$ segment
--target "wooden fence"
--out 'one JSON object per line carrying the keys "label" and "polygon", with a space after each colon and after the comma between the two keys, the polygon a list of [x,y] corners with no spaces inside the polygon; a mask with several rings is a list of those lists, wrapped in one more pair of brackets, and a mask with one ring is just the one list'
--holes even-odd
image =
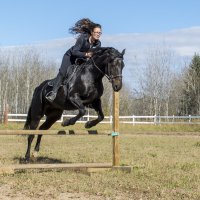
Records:
{"label": "wooden fence", "polygon": [[[131,116],[119,116],[119,123],[131,124],[135,125],[136,124],[200,124],[200,116],[190,116],[192,115],[186,116],[155,116],[157,115],[151,116],[137,116],[133,115]],[[6,118],[7,122],[25,122],[27,114],[8,114],[8,115],[4,117]],[[96,116],[87,114],[78,121],[76,122],[79,123],[85,123],[85,122],[98,117]],[[107,123],[112,124],[113,122],[113,117],[112,115],[110,116],[105,116],[105,119],[100,123]],[[60,123],[66,118],[70,118],[76,116],[74,115],[62,115],[61,119],[56,122]]]}

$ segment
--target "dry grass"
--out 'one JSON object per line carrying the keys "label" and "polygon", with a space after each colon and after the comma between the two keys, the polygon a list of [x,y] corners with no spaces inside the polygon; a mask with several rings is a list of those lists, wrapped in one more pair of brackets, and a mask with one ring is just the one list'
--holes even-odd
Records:
{"label": "dry grass", "polygon": [[[39,173],[32,171],[25,173],[19,173],[12,175],[5,175],[0,177],[0,190],[3,196],[0,199],[16,199],[13,197],[21,197],[17,199],[124,199],[161,199],[166,200],[177,199],[200,199],[200,137],[192,135],[179,136],[177,135],[136,135],[122,134],[120,138],[121,156],[121,165],[130,165],[134,167],[132,173],[126,173],[114,171],[104,172],[91,174],[90,176],[85,174],[72,172],[58,172],[54,171]],[[55,162],[62,163],[91,162],[111,162],[112,158],[112,142],[110,136],[45,136],[42,140],[41,149],[38,162],[47,163]],[[26,137],[22,136],[0,136],[0,165],[19,163],[20,158],[23,157],[26,149]],[[69,194],[73,194],[70,198]],[[52,127],[57,129],[58,127]]]}

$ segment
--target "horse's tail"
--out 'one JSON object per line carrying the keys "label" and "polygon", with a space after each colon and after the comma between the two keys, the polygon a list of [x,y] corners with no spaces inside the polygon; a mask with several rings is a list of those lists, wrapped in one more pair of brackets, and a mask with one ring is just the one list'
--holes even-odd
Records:
{"label": "horse's tail", "polygon": [[42,108],[43,103],[42,99],[42,95],[44,91],[44,90],[47,85],[48,80],[42,83],[37,87],[35,89],[33,93],[32,101],[31,102],[28,112],[26,120],[24,127],[25,130],[29,130],[31,125],[31,120],[33,120],[31,116],[32,116],[32,110],[39,109],[37,110],[41,110]]}
{"label": "horse's tail", "polygon": [[26,121],[24,126],[24,130],[29,130],[30,129],[31,119],[31,105],[30,105],[27,116]]}
{"label": "horse's tail", "polygon": [[39,87],[36,87],[33,93],[32,101],[31,102],[28,112],[26,120],[24,127],[24,130],[29,130],[30,129],[31,121],[31,113],[33,102],[33,100],[36,95],[38,88]]}
{"label": "horse's tail", "polygon": [[31,113],[33,101],[33,99],[36,93],[38,87],[36,87],[34,91],[32,99],[28,112],[26,120],[24,127],[24,130],[29,130],[30,129],[31,121]]}

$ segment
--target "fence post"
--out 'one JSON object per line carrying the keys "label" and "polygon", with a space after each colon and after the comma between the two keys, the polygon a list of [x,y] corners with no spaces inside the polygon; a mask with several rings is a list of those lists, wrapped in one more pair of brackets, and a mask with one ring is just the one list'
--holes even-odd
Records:
{"label": "fence post", "polygon": [[60,120],[61,124],[63,121],[63,113]]}
{"label": "fence post", "polygon": [[191,115],[189,115],[189,123],[191,123]]}
{"label": "fence post", "polygon": [[157,122],[157,118],[155,114],[154,116],[154,122],[155,126]]}
{"label": "fence post", "polygon": [[110,124],[112,124],[113,118],[112,120],[113,116],[111,114],[110,117]]}
{"label": "fence post", "polygon": [[87,119],[88,122],[90,120],[89,109],[88,107]]}
{"label": "fence post", "polygon": [[135,116],[134,115],[132,116],[133,120],[132,121],[134,127],[135,124]]}

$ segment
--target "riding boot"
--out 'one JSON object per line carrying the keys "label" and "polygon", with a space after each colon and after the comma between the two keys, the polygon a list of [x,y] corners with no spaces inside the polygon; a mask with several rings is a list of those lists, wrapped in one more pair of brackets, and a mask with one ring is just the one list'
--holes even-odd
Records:
{"label": "riding boot", "polygon": [[64,78],[63,77],[61,73],[59,72],[57,76],[53,82],[53,87],[52,92],[51,90],[48,94],[47,92],[46,99],[49,100],[51,102],[53,102],[56,97],[58,90],[62,83]]}

